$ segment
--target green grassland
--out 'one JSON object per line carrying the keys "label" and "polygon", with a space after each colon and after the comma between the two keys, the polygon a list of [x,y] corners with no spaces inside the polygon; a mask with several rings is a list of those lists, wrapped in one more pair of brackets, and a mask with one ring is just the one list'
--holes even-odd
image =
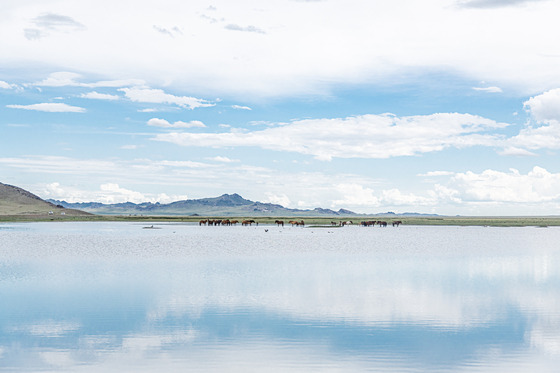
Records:
{"label": "green grassland", "polygon": [[[352,221],[353,225],[359,225],[361,221],[379,220],[386,221],[390,225],[395,220],[401,220],[403,225],[460,226],[478,226],[511,227],[534,226],[541,227],[560,226],[560,216],[538,217],[425,217],[394,216],[386,217],[379,216],[373,217],[369,216],[357,217],[353,216],[348,218],[334,217],[303,217],[299,218],[289,217],[228,217],[226,219],[242,221],[250,218],[261,224],[274,224],[275,220],[283,220],[286,226],[290,220],[295,220],[299,221],[304,220],[306,226],[325,226],[338,225],[344,221]],[[115,216],[78,214],[66,209],[57,209],[51,216],[46,212],[39,212],[22,214],[0,215],[0,222],[62,221],[126,221],[154,223],[159,222],[184,223],[196,223],[204,219],[225,219],[224,217],[214,216],[203,217],[198,216]]]}

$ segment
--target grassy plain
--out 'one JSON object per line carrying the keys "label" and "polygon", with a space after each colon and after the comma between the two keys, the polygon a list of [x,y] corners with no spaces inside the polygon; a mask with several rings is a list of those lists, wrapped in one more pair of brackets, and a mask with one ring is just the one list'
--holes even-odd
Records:
{"label": "grassy plain", "polygon": [[[560,226],[560,216],[553,216],[535,217],[531,216],[519,217],[463,217],[459,216],[451,217],[444,216],[438,217],[428,217],[392,216],[388,217],[378,216],[365,216],[359,217],[354,216],[346,218],[334,217],[306,217],[300,218],[288,217],[227,217],[227,219],[240,221],[251,218],[260,224],[274,224],[274,220],[283,220],[287,226],[290,220],[304,221],[307,226],[312,225],[316,226],[329,225],[333,222],[337,225],[342,221],[351,221],[356,225],[362,221],[377,220],[387,221],[390,227],[393,220],[400,220],[405,225],[427,225],[478,226],[511,227],[534,226],[541,227]],[[87,215],[77,216],[68,214],[64,215],[57,214],[53,215],[40,213],[36,214],[14,215],[0,215],[0,222],[22,222],[45,221],[127,221],[153,223],[160,222],[187,223],[198,222],[204,219],[225,219],[224,217],[210,216],[212,217],[190,216],[121,216]]]}

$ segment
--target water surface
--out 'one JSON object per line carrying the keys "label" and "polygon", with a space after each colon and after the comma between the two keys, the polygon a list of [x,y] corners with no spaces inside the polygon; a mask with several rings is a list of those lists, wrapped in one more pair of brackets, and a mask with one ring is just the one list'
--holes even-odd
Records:
{"label": "water surface", "polygon": [[560,365],[560,228],[419,227],[408,226],[380,228],[346,227],[342,228],[250,227],[209,227],[187,224],[156,224],[154,229],[143,229],[145,225],[134,223],[56,223],[0,224],[0,371],[146,372],[153,371],[269,371],[290,372],[337,371],[414,372],[555,372]]}

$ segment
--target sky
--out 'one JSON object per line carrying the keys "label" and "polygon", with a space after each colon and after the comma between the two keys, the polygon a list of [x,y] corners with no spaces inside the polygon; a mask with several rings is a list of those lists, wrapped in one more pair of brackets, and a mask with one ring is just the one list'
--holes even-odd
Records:
{"label": "sky", "polygon": [[21,187],[42,197],[73,202],[168,202],[237,193],[250,200],[275,203],[295,209],[342,208],[361,213],[406,212],[485,216],[560,215],[560,47],[557,22],[560,0],[394,0],[390,1],[338,0],[203,1],[151,0],[124,1],[4,0],[0,18],[0,182]]}

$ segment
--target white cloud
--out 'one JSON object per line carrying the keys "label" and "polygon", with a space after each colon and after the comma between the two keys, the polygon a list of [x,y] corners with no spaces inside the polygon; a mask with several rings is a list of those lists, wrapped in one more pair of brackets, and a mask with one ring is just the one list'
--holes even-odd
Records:
{"label": "white cloud", "polygon": [[560,89],[553,89],[536,96],[532,97],[524,103],[525,109],[530,113],[532,120],[527,125],[527,127],[522,129],[519,134],[508,139],[504,143],[504,149],[501,154],[526,155],[535,155],[527,149],[535,150],[542,149],[560,149]]}
{"label": "white cloud", "polygon": [[524,103],[524,107],[528,110],[533,118],[537,121],[546,123],[552,121],[560,121],[560,88],[556,88],[545,92],[539,95],[532,97]]}
{"label": "white cloud", "polygon": [[29,40],[35,40],[47,36],[52,32],[65,33],[72,33],[78,31],[82,31],[86,29],[84,25],[70,17],[69,16],[52,13],[46,13],[32,19],[33,27],[24,29],[24,36]]}
{"label": "white cloud", "polygon": [[165,128],[192,128],[196,127],[201,128],[207,127],[200,121],[193,120],[189,122],[177,121],[173,123],[170,123],[166,120],[158,118],[152,118],[146,123],[150,126],[160,127]]}
{"label": "white cloud", "polygon": [[210,158],[207,159],[212,160],[217,162],[230,163],[239,162],[241,161],[237,159],[233,159],[226,157],[221,156],[218,156]]}
{"label": "white cloud", "polygon": [[[153,85],[171,87],[176,93],[186,89],[194,95],[213,93],[230,96],[241,93],[258,97],[268,96],[328,94],[341,83],[387,83],[404,74],[414,75],[429,71],[453,70],[458,76],[471,78],[475,81],[488,80],[505,90],[522,90],[526,94],[560,85],[555,46],[555,18],[560,6],[554,1],[523,2],[519,0],[507,3],[531,5],[532,16],[528,18],[526,7],[508,7],[506,16],[498,16],[492,11],[474,11],[439,0],[375,2],[352,1],[348,3],[316,2],[267,2],[257,8],[249,2],[240,2],[234,7],[222,0],[217,1],[218,14],[211,14],[217,22],[211,23],[201,17],[206,10],[196,2],[171,2],[163,0],[157,18],[147,3],[140,2],[133,8],[113,8],[109,0],[101,0],[76,7],[67,0],[61,0],[57,9],[42,15],[40,6],[30,17],[30,6],[14,1],[4,4],[1,35],[14,35],[14,30],[25,30],[28,38],[38,42],[28,42],[22,37],[5,37],[0,40],[0,50],[14,52],[2,57],[2,66],[10,68],[32,63],[44,68],[63,66],[70,70],[115,79],[126,77],[143,77]],[[181,37],[161,37],[176,32],[175,25],[190,25]],[[471,7],[492,4],[505,5],[506,1],[478,1],[468,2]],[[382,33],[378,30],[394,30],[395,20],[399,20],[398,31]],[[124,18],[128,27],[121,27]],[[46,33],[52,33],[51,37],[43,38]]]}
{"label": "white cloud", "polygon": [[423,116],[398,117],[390,115],[367,115],[345,118],[300,120],[282,126],[256,131],[232,131],[224,133],[169,133],[157,135],[153,140],[169,142],[184,146],[221,147],[240,146],[250,146],[279,151],[288,151],[312,155],[319,160],[330,160],[334,158],[384,158],[414,155],[442,150],[450,147],[463,148],[477,145],[492,146],[496,145],[499,138],[495,135],[480,134],[487,130],[506,127],[508,125],[470,114],[441,113]]}
{"label": "white cloud", "polygon": [[449,171],[430,171],[428,172],[423,174],[419,174],[418,176],[425,177],[444,176],[449,176],[454,174],[453,172]]}
{"label": "white cloud", "polygon": [[179,106],[183,108],[193,109],[201,107],[210,107],[216,105],[205,100],[186,96],[177,96],[166,93],[160,89],[134,88],[121,88],[120,91],[124,92],[126,97],[135,102],[170,104]]}
{"label": "white cloud", "polygon": [[266,34],[267,33],[263,30],[257,27],[251,25],[247,26],[242,26],[235,24],[229,24],[223,27],[228,30],[247,32],[254,33]]}
{"label": "white cloud", "polygon": [[336,190],[344,197],[342,199],[334,200],[332,204],[334,206],[346,207],[349,206],[366,206],[377,207],[380,203],[379,198],[374,190],[363,186],[358,184],[351,184],[343,183],[335,186]]}
{"label": "white cloud", "polygon": [[3,89],[13,89],[17,88],[17,85],[13,84],[10,84],[4,81],[1,81],[0,79],[0,88]]}
{"label": "white cloud", "polygon": [[174,195],[170,196],[164,193],[154,194],[147,194],[120,187],[117,183],[109,183],[101,184],[98,190],[90,191],[64,186],[57,182],[46,184],[42,192],[43,198],[47,198],[59,200],[64,200],[71,203],[76,202],[97,202],[109,204],[129,202],[135,203],[150,202],[169,203],[174,201],[187,199],[187,195]]}
{"label": "white cloud", "polygon": [[268,192],[265,193],[266,198],[262,202],[266,203],[270,203],[280,205],[284,207],[289,206],[291,205],[291,201],[289,197],[287,195],[283,194],[276,194]]}
{"label": "white cloud", "polygon": [[233,105],[232,104],[232,108],[242,110],[252,110],[251,108],[247,106]]}
{"label": "white cloud", "polygon": [[22,105],[6,105],[6,107],[16,109],[30,110],[34,111],[51,112],[68,112],[83,113],[87,110],[84,108],[73,106],[62,103],[38,103],[40,104]]}
{"label": "white cloud", "polygon": [[473,172],[457,173],[452,179],[450,187],[455,189],[460,193],[461,198],[465,201],[502,202],[525,203],[538,203],[556,201],[560,201],[560,174],[554,174],[541,167],[536,166],[526,174],[521,174],[518,170],[512,169],[508,172],[504,172],[492,170],[486,170],[479,174]]}
{"label": "white cloud", "polygon": [[134,150],[139,148],[139,146],[137,145],[124,145],[120,147],[121,149],[128,150]]}
{"label": "white cloud", "polygon": [[477,91],[481,91],[491,93],[499,93],[503,92],[501,88],[493,86],[489,87],[473,87],[472,89]]}
{"label": "white cloud", "polygon": [[175,26],[171,28],[161,27],[162,26],[153,25],[154,29],[161,34],[169,36],[173,38],[177,36],[179,36],[184,35],[182,31],[179,27]]}
{"label": "white cloud", "polygon": [[458,2],[460,6],[468,8],[479,8],[483,9],[488,8],[499,8],[516,6],[543,1],[548,1],[546,0],[459,0]]}
{"label": "white cloud", "polygon": [[77,80],[83,77],[82,75],[74,72],[56,72],[50,74],[47,78],[41,81],[34,83],[35,86],[42,87],[58,87],[71,86],[91,88],[107,87],[114,88],[128,86],[141,87],[145,86],[145,82],[143,80],[135,79],[121,79],[100,81],[88,83],[80,82]]}
{"label": "white cloud", "polygon": [[116,95],[107,94],[101,93],[95,92],[97,91],[93,91],[91,92],[85,93],[80,95],[80,97],[85,98],[91,99],[106,100],[116,100],[120,99],[120,97]]}

